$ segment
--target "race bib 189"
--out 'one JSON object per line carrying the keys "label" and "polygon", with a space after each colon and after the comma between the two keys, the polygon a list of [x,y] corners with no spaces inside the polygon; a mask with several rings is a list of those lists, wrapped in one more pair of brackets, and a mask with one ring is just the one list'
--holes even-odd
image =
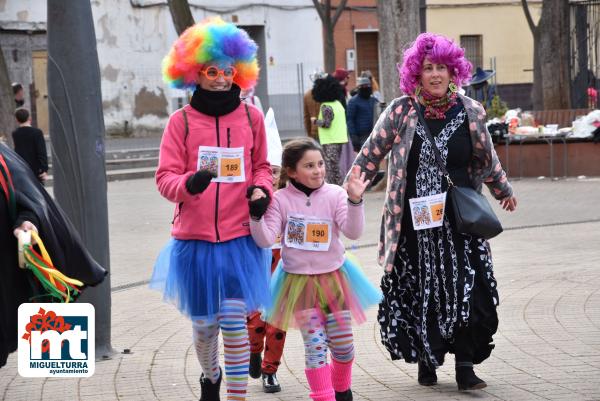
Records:
{"label": "race bib 189", "polygon": [[200,146],[198,152],[198,157],[197,170],[210,170],[218,176],[212,179],[212,182],[232,183],[237,182],[245,182],[244,159],[244,147],[234,148],[211,147],[205,146]]}

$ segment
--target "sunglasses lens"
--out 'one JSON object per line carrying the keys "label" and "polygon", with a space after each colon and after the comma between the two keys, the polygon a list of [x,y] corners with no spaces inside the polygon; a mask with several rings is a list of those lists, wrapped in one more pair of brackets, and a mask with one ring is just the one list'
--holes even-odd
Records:
{"label": "sunglasses lens", "polygon": [[217,68],[213,67],[208,67],[210,68],[206,69],[206,76],[209,78],[216,79],[218,76],[219,72]]}

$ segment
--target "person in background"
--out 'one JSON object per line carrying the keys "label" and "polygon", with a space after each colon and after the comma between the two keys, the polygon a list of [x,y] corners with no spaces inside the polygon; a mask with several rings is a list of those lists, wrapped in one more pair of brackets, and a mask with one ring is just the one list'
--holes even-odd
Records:
{"label": "person in background", "polygon": [[365,70],[363,71],[362,71],[360,76],[363,77],[367,77],[371,83],[373,94],[373,95],[380,103],[384,102],[382,94],[381,94],[379,85],[377,81],[370,70]]}
{"label": "person in background", "polygon": [[357,94],[352,97],[348,102],[346,113],[346,117],[348,130],[348,134],[352,143],[354,151],[358,152],[370,134],[374,125],[374,115],[378,107],[378,101],[372,94],[372,90],[371,81],[365,77],[359,77],[357,81],[358,89]]}
{"label": "person in background", "polygon": [[341,68],[337,68],[333,74],[332,74],[335,79],[340,83],[342,90],[339,99],[338,99],[345,109],[347,103],[348,93],[348,89],[347,87],[349,79],[350,72],[348,70]]}
{"label": "person in background", "polygon": [[342,185],[342,175],[340,162],[344,145],[348,143],[348,140],[345,109],[339,100],[339,95],[341,91],[341,87],[338,80],[330,75],[328,75],[323,78],[317,79],[313,87],[313,99],[321,104],[319,115],[314,122],[318,127],[318,131],[319,141],[323,148],[325,162],[326,164],[326,180],[328,183]]}
{"label": "person in background", "polygon": [[484,70],[478,66],[472,77],[469,85],[466,90],[466,96],[478,101],[483,105],[487,111],[490,107],[493,99],[496,94],[496,86],[488,82],[495,74],[495,70]]}
{"label": "person in background", "polygon": [[15,103],[16,108],[22,107],[25,103],[24,98],[24,89],[22,85],[22,84],[15,82],[11,85],[12,87]]}
{"label": "person in background", "polygon": [[[313,88],[311,87],[304,93],[303,100],[303,118],[305,130],[307,136],[317,141],[318,141],[318,133],[317,126],[313,123],[318,117],[320,108],[320,104],[314,100],[312,92]],[[319,71],[315,71],[314,73],[309,75],[310,79],[313,83],[318,79],[327,75]]]}
{"label": "person in background", "polygon": [[20,108],[15,111],[15,117],[19,126],[12,134],[15,149],[16,153],[24,159],[38,179],[43,183],[48,179],[48,162],[47,151],[43,133],[40,129],[31,126],[31,120],[29,111],[24,108]]}
{"label": "person in background", "polygon": [[[261,378],[264,393],[275,393],[281,391],[281,386],[276,375],[281,360],[286,338],[286,332],[275,327],[262,320],[260,311],[255,311],[248,316],[247,322],[250,345],[250,352],[249,375],[253,378]],[[267,159],[270,163],[273,179],[273,191],[279,190],[279,183],[285,184],[285,179],[280,181],[282,158],[282,145],[276,125],[272,108],[270,108],[265,117],[265,126],[267,134]],[[281,243],[280,238],[271,248],[272,255],[271,272],[275,270],[281,258]],[[264,359],[262,356],[264,350]]]}
{"label": "person in background", "polygon": [[240,95],[241,100],[249,104],[251,104],[258,108],[264,116],[264,111],[259,97],[254,94],[255,92],[255,88],[253,87],[246,90],[241,90]]}

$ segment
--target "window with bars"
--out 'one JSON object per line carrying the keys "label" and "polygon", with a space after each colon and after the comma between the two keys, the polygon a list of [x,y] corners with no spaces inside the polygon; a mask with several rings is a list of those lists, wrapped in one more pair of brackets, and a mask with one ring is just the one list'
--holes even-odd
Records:
{"label": "window with bars", "polygon": [[473,65],[474,70],[478,67],[483,68],[483,62],[482,39],[482,35],[460,35],[460,44],[465,50],[465,56]]}

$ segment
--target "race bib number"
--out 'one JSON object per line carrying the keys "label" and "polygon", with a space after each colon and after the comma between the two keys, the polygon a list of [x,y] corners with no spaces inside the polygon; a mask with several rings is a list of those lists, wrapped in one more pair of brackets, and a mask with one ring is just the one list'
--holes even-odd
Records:
{"label": "race bib number", "polygon": [[299,249],[315,251],[328,251],[331,241],[331,230],[332,224],[331,220],[325,219],[313,218],[295,215],[297,216],[288,216],[285,233],[285,244],[289,247]]}
{"label": "race bib number", "polygon": [[245,182],[244,161],[244,148],[228,148],[216,147],[200,146],[198,152],[198,157],[197,170],[210,170],[218,176],[212,179],[212,182],[232,183],[239,182]]}
{"label": "race bib number", "polygon": [[440,227],[443,223],[443,219],[445,211],[446,195],[446,191],[445,193],[416,198],[409,199],[410,208],[414,230],[419,230]]}

